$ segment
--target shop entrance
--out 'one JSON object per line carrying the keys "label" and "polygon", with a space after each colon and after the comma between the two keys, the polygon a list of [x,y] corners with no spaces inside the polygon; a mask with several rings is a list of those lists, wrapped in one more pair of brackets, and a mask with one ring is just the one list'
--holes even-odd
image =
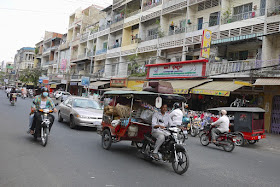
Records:
{"label": "shop entrance", "polygon": [[271,128],[271,132],[276,134],[280,134],[280,96],[274,96],[272,106],[272,117]]}

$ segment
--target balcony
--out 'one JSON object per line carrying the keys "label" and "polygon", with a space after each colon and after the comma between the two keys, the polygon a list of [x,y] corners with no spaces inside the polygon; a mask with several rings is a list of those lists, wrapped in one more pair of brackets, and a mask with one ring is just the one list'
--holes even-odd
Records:
{"label": "balcony", "polygon": [[112,24],[122,21],[124,19],[124,15],[120,14],[113,16]]}
{"label": "balcony", "polygon": [[82,34],[81,38],[80,36],[80,41],[83,42],[87,41],[88,40],[89,32],[85,32],[87,33]]}
{"label": "balcony", "polygon": [[57,50],[59,46],[52,46],[51,49],[51,51],[53,51]]}
{"label": "balcony", "polygon": [[108,28],[110,28],[110,25],[112,24],[104,24],[106,25],[102,25],[99,27],[99,31],[102,31]]}
{"label": "balcony", "polygon": [[141,12],[141,9],[134,11],[130,13],[128,13],[124,16],[127,18],[137,14]]}
{"label": "balcony", "polygon": [[84,53],[79,55],[78,54],[78,59],[81,60],[87,58],[87,57],[86,53]]}
{"label": "balcony", "polygon": [[121,45],[122,44],[118,43],[113,44],[115,45],[109,46],[109,50],[121,47]]}
{"label": "balcony", "polygon": [[43,51],[43,55],[45,53],[49,53],[51,51],[51,47],[47,48],[44,48]]}
{"label": "balcony", "polygon": [[[263,65],[262,64],[260,61],[257,61],[254,59],[250,60],[245,60],[233,61],[221,62],[217,62],[209,63],[207,66],[207,72],[206,72],[208,76],[218,75],[222,74],[235,73],[246,71],[254,69],[259,68]],[[226,76],[225,74],[224,76]]]}
{"label": "balcony", "polygon": [[280,5],[278,6],[267,9],[267,17],[276,16],[276,15],[280,15]]}
{"label": "balcony", "polygon": [[60,44],[59,49],[59,50],[63,50],[69,48],[69,42],[64,42],[66,43]]}
{"label": "balcony", "polygon": [[107,49],[105,47],[104,49],[98,50],[96,51],[96,55],[98,55],[103,54],[107,52]]}
{"label": "balcony", "polygon": [[142,11],[145,11],[155,7],[162,4],[162,0],[157,1],[159,2],[153,3],[152,0],[151,0],[148,2],[144,3],[144,5]]}
{"label": "balcony", "polygon": [[184,0],[170,0],[168,1],[163,3],[163,14],[170,13],[170,12],[178,10],[183,8],[187,6],[188,1]]}
{"label": "balcony", "polygon": [[234,22],[250,19],[261,16],[265,15],[264,14],[265,9],[264,11],[264,9],[260,9],[258,10],[254,10],[247,12],[245,12],[240,14],[236,14],[224,19],[222,19],[222,24],[232,23]]}
{"label": "balcony", "polygon": [[87,53],[87,57],[90,57],[95,56],[95,51],[91,51]]}
{"label": "balcony", "polygon": [[[196,31],[201,30],[203,30],[209,27],[215,26],[218,25],[218,21],[214,21],[212,22],[205,22],[201,24],[192,25],[188,25],[186,28],[186,31],[187,33]],[[183,29],[182,27],[181,31]]]}
{"label": "balcony", "polygon": [[168,34],[170,37],[172,35],[184,33],[186,30],[186,28],[184,27],[180,28],[175,28],[174,30],[170,30]]}

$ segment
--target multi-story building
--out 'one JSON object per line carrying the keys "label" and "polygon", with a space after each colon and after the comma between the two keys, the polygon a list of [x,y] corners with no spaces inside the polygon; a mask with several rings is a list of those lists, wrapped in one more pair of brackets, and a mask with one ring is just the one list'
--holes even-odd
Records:
{"label": "multi-story building", "polygon": [[41,67],[42,58],[43,50],[43,43],[44,41],[43,40],[41,41],[36,44],[35,45],[36,49],[35,47],[35,53],[34,66],[35,68],[40,67]]}
{"label": "multi-story building", "polygon": [[45,31],[45,37],[44,35],[43,45],[40,45],[40,47],[39,52],[42,46],[43,51],[42,52],[41,63],[41,67],[45,75],[50,74],[57,73],[58,69],[58,58],[59,60],[58,53],[58,48],[60,44],[60,41],[63,35],[58,33]]}
{"label": "multi-story building", "polygon": [[19,72],[27,68],[33,68],[34,64],[34,62],[35,48],[29,47],[24,47],[19,50],[18,50],[16,55],[15,56],[14,61],[14,65],[16,69],[17,72]]}
{"label": "multi-story building", "polygon": [[[80,80],[83,75],[89,75],[91,69],[93,69],[93,54],[95,53],[97,44],[101,42],[95,38],[93,40],[93,34],[97,31],[103,29],[99,27],[99,20],[102,20],[105,14],[101,12],[101,7],[93,5],[83,10],[79,9],[74,12],[71,16],[70,14],[69,22],[69,26],[68,30],[66,43],[63,45],[67,45],[67,50],[70,46],[70,68],[71,66],[70,72],[72,81],[76,81]],[[92,63],[92,68],[91,66]]]}

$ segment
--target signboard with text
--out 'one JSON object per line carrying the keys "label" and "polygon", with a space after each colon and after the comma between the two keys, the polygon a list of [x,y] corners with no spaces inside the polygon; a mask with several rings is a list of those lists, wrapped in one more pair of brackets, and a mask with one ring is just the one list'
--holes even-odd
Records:
{"label": "signboard with text", "polygon": [[210,49],[211,41],[212,31],[205,29],[203,32],[201,47],[201,58],[204,58],[209,59],[210,55]]}
{"label": "signboard with text", "polygon": [[204,60],[194,60],[179,62],[174,62],[158,64],[154,64],[146,65],[146,67],[148,67],[147,79],[173,79],[188,78],[199,77],[203,77],[205,76],[206,66],[207,60],[203,59]]}
{"label": "signboard with text", "polygon": [[114,79],[111,79],[110,82],[110,87],[126,87],[127,85],[127,79],[125,78],[118,78]]}

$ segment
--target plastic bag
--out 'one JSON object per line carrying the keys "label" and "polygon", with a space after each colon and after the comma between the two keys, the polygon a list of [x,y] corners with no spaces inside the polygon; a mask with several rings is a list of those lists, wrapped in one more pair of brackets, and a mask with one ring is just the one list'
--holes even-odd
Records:
{"label": "plastic bag", "polygon": [[140,118],[145,122],[151,124],[152,122],[152,117],[154,113],[153,111],[149,110],[144,110],[141,114]]}

